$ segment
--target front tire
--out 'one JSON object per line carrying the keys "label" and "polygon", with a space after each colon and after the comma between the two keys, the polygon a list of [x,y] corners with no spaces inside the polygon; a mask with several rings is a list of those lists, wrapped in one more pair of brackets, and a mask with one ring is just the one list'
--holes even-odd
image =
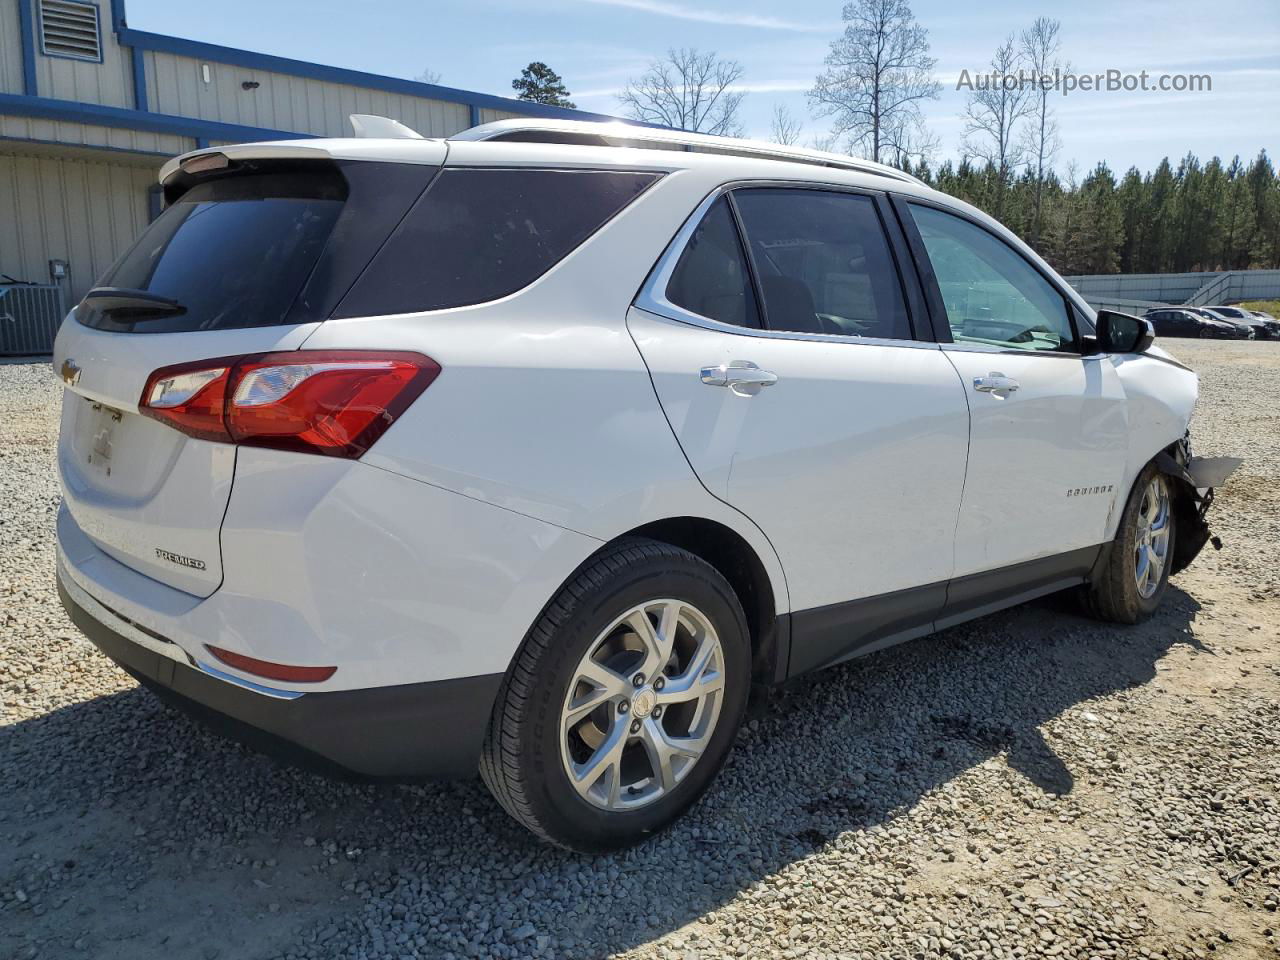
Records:
{"label": "front tire", "polygon": [[481,758],[481,777],[506,811],[540,837],[571,850],[593,854],[632,845],[665,828],[701,797],[726,759],[745,711],[750,679],[750,642],[745,617],[735,593],[718,571],[691,553],[657,541],[631,538],[607,548],[586,564],[555,596],[524,640],[498,694]]}
{"label": "front tire", "polygon": [[1092,613],[1102,619],[1125,624],[1135,624],[1150,617],[1158,607],[1168,586],[1168,577],[1174,554],[1176,527],[1173,489],[1168,478],[1150,463],[1139,475],[1130,494],[1104,568],[1087,589],[1087,603]]}

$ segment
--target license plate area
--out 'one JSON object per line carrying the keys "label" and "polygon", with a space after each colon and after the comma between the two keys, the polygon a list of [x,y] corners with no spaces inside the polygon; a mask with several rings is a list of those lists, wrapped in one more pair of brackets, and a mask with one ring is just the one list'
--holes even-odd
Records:
{"label": "license plate area", "polygon": [[100,403],[91,403],[91,407],[89,427],[90,441],[86,459],[88,464],[110,476],[112,472],[112,458],[115,451],[114,438],[116,428],[122,421],[124,416],[123,412]]}

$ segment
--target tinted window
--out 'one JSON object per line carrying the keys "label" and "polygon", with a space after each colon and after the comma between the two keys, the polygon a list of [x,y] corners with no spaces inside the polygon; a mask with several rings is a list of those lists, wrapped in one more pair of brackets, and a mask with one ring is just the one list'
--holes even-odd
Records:
{"label": "tinted window", "polygon": [[1031,351],[1075,351],[1075,339],[1062,295],[1026,260],[999,238],[967,220],[936,209],[912,204],[909,208],[921,234],[941,292],[953,338],[958,342],[978,343]]}
{"label": "tinted window", "polygon": [[565,257],[658,178],[650,173],[497,169],[444,169],[381,249],[338,310],[339,316],[360,316],[414,312],[464,306],[498,299],[527,286]]}
{"label": "tinted window", "polygon": [[338,173],[323,174],[281,173],[237,177],[196,185],[166,209],[106,274],[98,285],[143,290],[179,301],[185,312],[139,320],[123,320],[120,314],[81,307],[76,316],[86,325],[110,330],[154,333],[239,328],[281,323],[321,253],[344,203],[345,183]]}
{"label": "tinted window", "polygon": [[792,189],[745,189],[734,194],[763,295],[765,325],[772,330],[910,340],[912,336],[897,271],[874,203],[869,197],[852,194]]}
{"label": "tinted window", "polygon": [[667,287],[666,296],[670,302],[699,315],[722,322],[742,326],[759,327],[759,315],[741,242],[726,198],[722,197],[714,203],[696,229],[681,255]]}

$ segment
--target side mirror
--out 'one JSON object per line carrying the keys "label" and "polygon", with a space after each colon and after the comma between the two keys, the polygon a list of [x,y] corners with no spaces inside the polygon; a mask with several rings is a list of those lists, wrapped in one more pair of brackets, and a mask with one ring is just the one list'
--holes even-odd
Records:
{"label": "side mirror", "polygon": [[1155,338],[1155,331],[1150,321],[1134,316],[1107,310],[1097,311],[1096,325],[1098,351],[1105,353],[1141,353],[1151,346]]}

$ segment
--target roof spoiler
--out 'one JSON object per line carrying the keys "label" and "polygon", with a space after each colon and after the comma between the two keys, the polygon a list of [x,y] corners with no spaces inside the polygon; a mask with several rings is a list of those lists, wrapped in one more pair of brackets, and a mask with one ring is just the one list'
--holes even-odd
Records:
{"label": "roof spoiler", "polygon": [[359,138],[404,139],[425,139],[421,134],[396,120],[382,116],[361,114],[350,114],[349,120],[353,128],[355,136]]}

